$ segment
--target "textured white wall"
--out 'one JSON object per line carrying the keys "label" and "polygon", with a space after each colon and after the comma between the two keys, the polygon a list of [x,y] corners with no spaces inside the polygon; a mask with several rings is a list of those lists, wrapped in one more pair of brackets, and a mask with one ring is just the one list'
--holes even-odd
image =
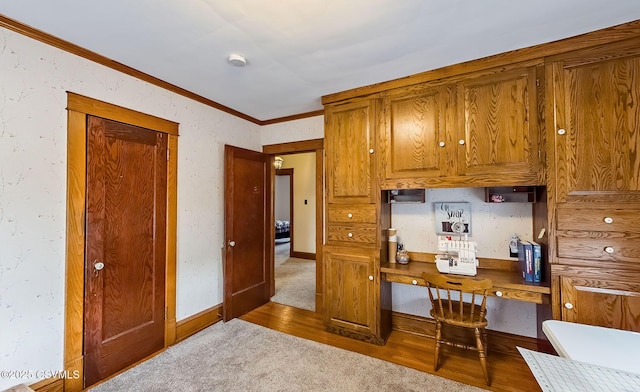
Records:
{"label": "textured white wall", "polygon": [[262,145],[267,145],[307,140],[320,139],[324,138],[324,116],[321,115],[293,121],[273,124],[264,126],[260,129]]}
{"label": "textured white wall", "polygon": [[[178,166],[178,215],[177,316],[179,320],[222,302],[223,190],[223,151],[225,143],[260,151],[260,127],[253,124],[10,31],[0,28],[0,370],[63,370],[66,183],[66,109],[66,90],[180,123]],[[21,382],[30,383],[43,377],[21,379],[0,377],[0,390]]]}

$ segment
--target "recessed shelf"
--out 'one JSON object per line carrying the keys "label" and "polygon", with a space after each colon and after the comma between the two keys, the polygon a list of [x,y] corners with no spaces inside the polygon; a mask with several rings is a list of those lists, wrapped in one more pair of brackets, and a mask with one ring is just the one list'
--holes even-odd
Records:
{"label": "recessed shelf", "polygon": [[536,192],[536,186],[513,186],[511,187],[485,187],[485,202],[492,203],[502,203],[506,202],[511,203],[515,202],[518,203],[534,203],[537,201]]}
{"label": "recessed shelf", "polygon": [[386,191],[387,197],[387,201],[390,203],[425,203],[425,189],[398,189],[396,190],[390,190]]}

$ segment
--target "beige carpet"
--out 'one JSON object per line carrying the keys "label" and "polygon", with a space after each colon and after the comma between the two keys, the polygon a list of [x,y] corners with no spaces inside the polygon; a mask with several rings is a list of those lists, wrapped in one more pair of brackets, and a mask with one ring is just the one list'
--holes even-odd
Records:
{"label": "beige carpet", "polygon": [[135,391],[139,392],[190,391],[330,391],[340,392],[349,391],[423,391],[466,392],[483,391],[478,388],[359,354],[289,335],[240,320],[236,319],[226,323],[219,322],[147,361],[89,390],[95,392]]}
{"label": "beige carpet", "polygon": [[294,307],[308,310],[315,311],[315,295],[316,265],[315,260],[311,260],[289,257],[289,243],[277,243],[275,247],[274,278],[275,276],[275,294],[270,301]]}

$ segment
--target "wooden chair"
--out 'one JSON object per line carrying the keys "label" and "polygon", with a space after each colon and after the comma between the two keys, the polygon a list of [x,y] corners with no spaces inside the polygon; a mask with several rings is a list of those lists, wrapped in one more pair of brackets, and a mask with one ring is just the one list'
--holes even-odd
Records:
{"label": "wooden chair", "polygon": [[[460,348],[477,351],[479,356],[486,383],[490,385],[486,360],[487,346],[485,329],[487,325],[486,314],[486,297],[488,292],[493,286],[493,282],[488,279],[479,280],[474,278],[433,273],[423,273],[423,278],[426,282],[432,307],[430,313],[436,322],[436,328],[434,362],[434,371],[438,370],[439,366],[440,346],[444,344]],[[475,346],[464,343],[447,338],[443,338],[442,329],[443,324],[474,330],[475,337]],[[471,302],[463,302],[462,293],[467,293],[471,295]],[[475,303],[481,299],[481,304]]]}

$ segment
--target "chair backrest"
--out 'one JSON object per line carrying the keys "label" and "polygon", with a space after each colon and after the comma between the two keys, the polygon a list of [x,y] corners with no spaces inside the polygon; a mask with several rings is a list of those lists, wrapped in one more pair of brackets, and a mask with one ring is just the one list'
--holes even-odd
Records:
{"label": "chair backrest", "polygon": [[[458,322],[477,322],[484,319],[486,312],[486,297],[489,291],[493,286],[493,282],[489,279],[478,279],[460,276],[446,275],[438,273],[423,273],[423,278],[427,284],[430,299],[433,309],[437,311],[440,318],[450,318]],[[463,293],[467,293],[471,295],[471,301],[465,304],[462,297]],[[476,304],[476,297],[481,298],[481,305]]]}

